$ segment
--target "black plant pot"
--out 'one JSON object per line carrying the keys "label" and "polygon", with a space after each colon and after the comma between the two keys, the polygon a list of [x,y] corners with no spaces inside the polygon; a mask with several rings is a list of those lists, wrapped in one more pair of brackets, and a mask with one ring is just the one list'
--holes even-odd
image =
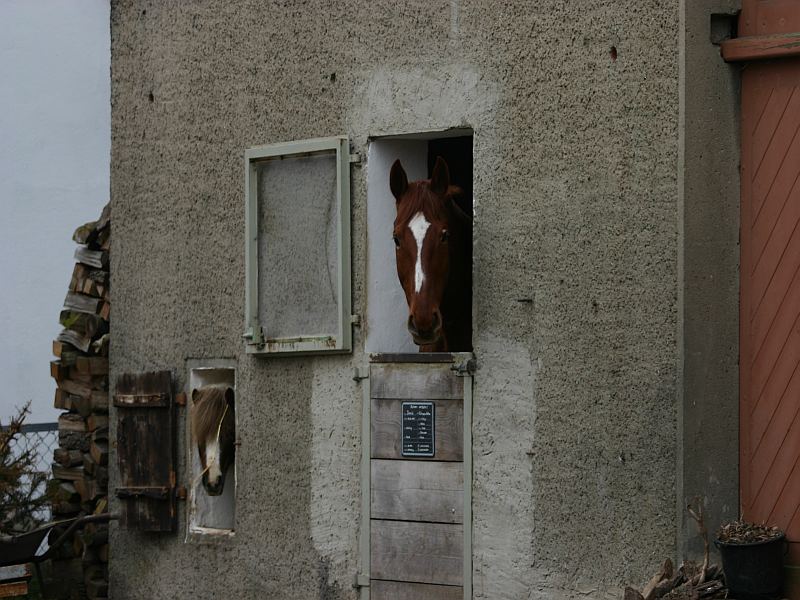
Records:
{"label": "black plant pot", "polygon": [[715,540],[715,544],[721,553],[723,570],[730,596],[734,598],[765,598],[776,597],[780,594],[783,584],[783,562],[785,537],[782,533],[780,536],[766,541],[747,543],[729,543]]}

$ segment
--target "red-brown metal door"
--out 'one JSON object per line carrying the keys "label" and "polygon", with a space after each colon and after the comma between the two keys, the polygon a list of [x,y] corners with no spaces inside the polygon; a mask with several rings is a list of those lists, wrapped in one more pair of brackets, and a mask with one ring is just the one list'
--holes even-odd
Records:
{"label": "red-brown metal door", "polygon": [[741,146],[740,430],[740,477],[742,516],[749,521],[777,525],[787,532],[792,563],[800,565],[800,57],[789,42],[797,43],[796,32],[800,32],[800,0],[745,0],[740,21],[740,37],[725,44],[722,52],[727,60],[747,60],[742,71]]}

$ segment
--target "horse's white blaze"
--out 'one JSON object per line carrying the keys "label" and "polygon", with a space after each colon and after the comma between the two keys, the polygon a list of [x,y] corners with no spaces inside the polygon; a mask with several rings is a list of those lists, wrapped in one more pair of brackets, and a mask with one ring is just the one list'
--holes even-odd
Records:
{"label": "horse's white blaze", "polygon": [[220,450],[218,438],[214,437],[213,439],[209,440],[206,446],[206,463],[208,467],[208,479],[211,484],[215,484],[220,477],[222,476],[220,462]]}
{"label": "horse's white blaze", "polygon": [[430,224],[427,220],[422,212],[417,212],[409,222],[409,227],[415,239],[417,248],[417,255],[415,267],[415,292],[419,293],[424,282],[425,276],[423,271],[421,259],[423,243]]}

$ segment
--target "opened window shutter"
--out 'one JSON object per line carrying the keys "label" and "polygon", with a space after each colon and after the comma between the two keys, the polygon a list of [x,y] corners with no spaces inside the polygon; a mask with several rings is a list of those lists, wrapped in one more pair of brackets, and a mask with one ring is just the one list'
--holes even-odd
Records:
{"label": "opened window shutter", "polygon": [[176,494],[176,418],[171,373],[166,371],[138,374],[123,374],[117,379],[114,403],[117,410],[117,450],[120,486],[116,490],[117,496],[122,500],[121,527],[146,531],[175,531],[177,523]]}

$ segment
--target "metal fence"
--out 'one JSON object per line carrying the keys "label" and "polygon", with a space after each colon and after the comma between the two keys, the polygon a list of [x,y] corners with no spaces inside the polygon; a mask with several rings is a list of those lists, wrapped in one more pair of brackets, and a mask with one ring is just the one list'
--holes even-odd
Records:
{"label": "metal fence", "polygon": [[[12,456],[18,456],[28,450],[35,458],[36,471],[50,475],[53,452],[58,446],[58,422],[23,424],[20,433],[13,438],[10,445]],[[49,521],[51,517],[50,507],[46,507],[36,514],[37,518],[43,521]],[[6,430],[8,426],[3,426],[1,430]],[[38,492],[44,492],[43,487]]]}

